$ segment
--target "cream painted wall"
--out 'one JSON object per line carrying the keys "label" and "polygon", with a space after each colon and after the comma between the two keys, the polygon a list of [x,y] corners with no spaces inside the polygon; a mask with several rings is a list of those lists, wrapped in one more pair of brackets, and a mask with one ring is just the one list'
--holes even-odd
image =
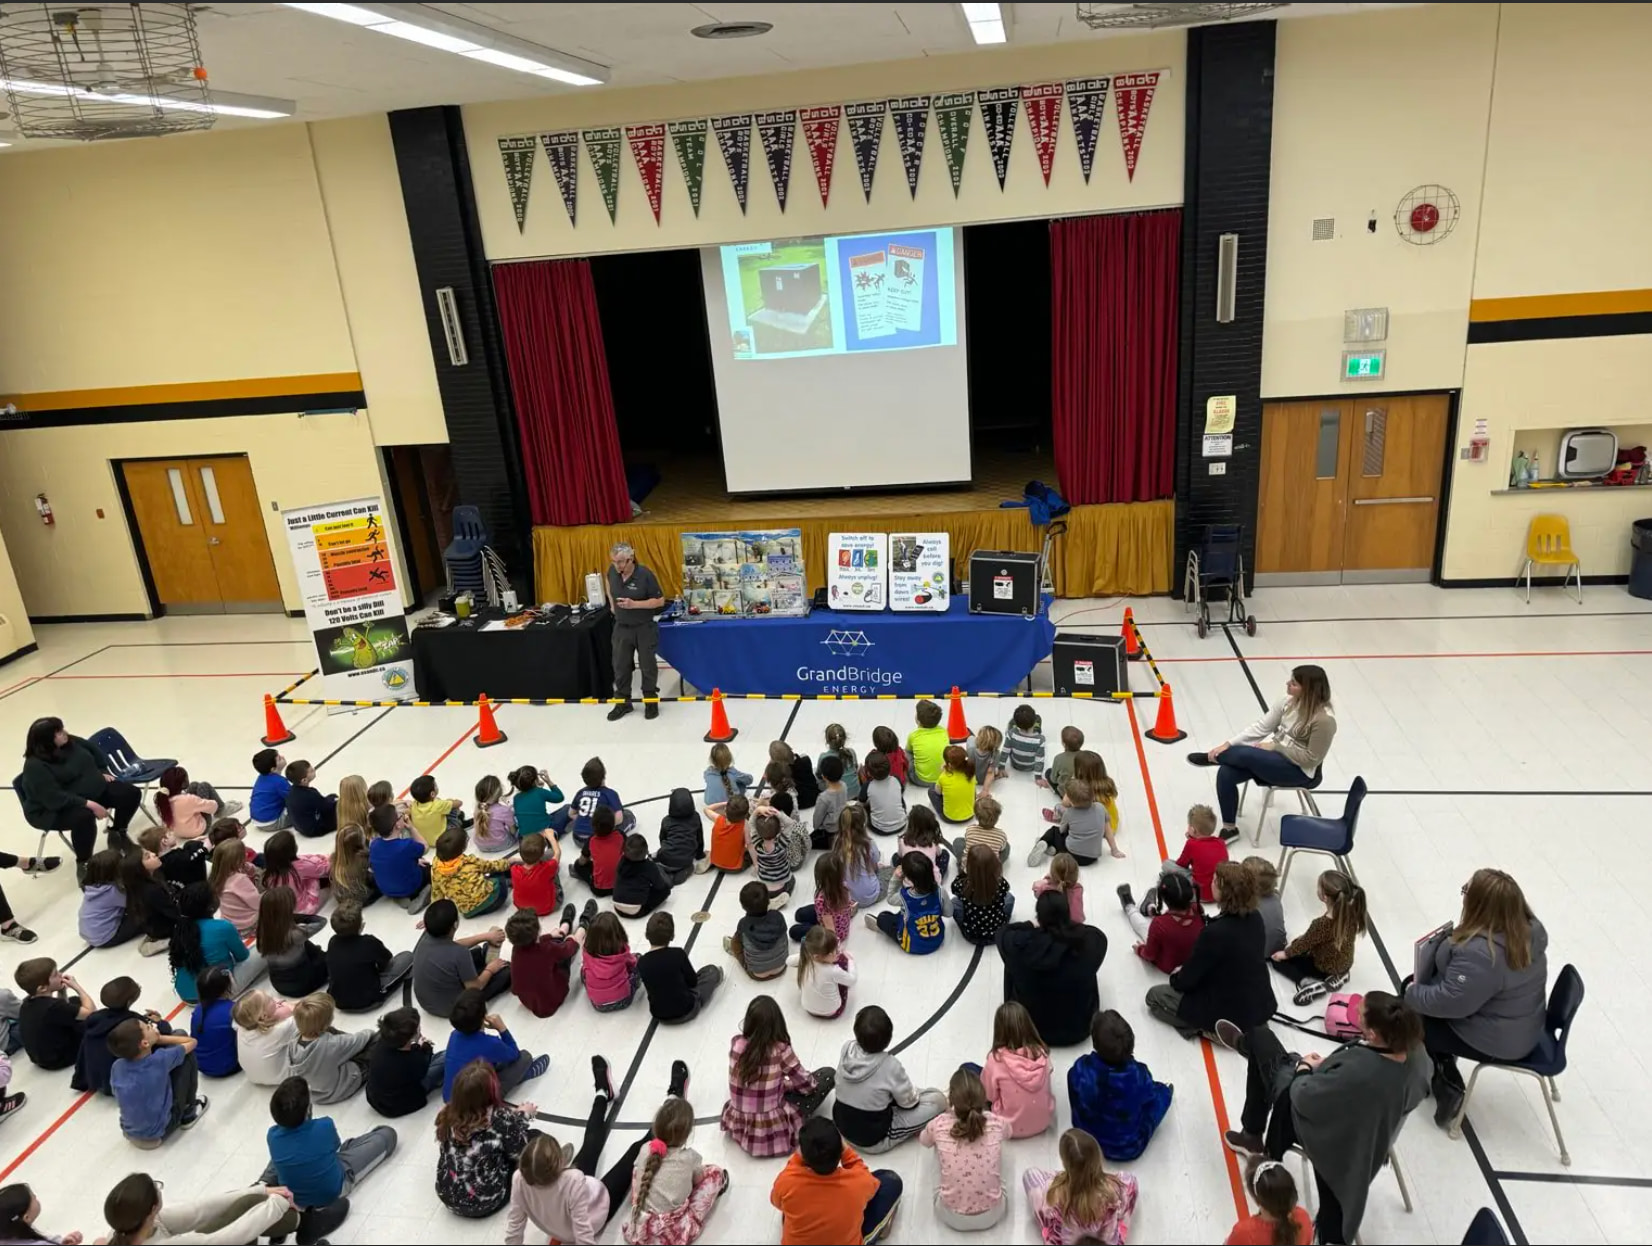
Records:
{"label": "cream painted wall", "polygon": [[[1459,388],[1462,382],[1467,316],[1474,280],[1476,233],[1499,5],[1445,4],[1278,23],[1262,392],[1265,397],[1322,395],[1347,387],[1340,379],[1344,310],[1385,305],[1390,313],[1385,391]],[[1441,183],[1457,193],[1463,212],[1452,234],[1440,244],[1420,248],[1401,239],[1393,221],[1396,204],[1409,189],[1424,183]],[[1333,241],[1312,241],[1312,222],[1328,216],[1337,222]],[[1374,211],[1377,231],[1366,229]]]}
{"label": "cream painted wall", "polygon": [[[1174,31],[1025,49],[995,50],[835,69],[464,106],[464,121],[487,256],[493,260],[705,245],[791,235],[1053,216],[1176,205],[1182,202],[1185,34]],[[628,147],[622,152],[616,223],[610,223],[588,158],[581,146],[577,229],[570,224],[542,146],[538,150],[525,229],[518,232],[497,147],[498,137],[607,125],[620,125],[1017,84],[1154,68],[1168,71],[1155,93],[1134,181],[1127,180],[1111,97],[1102,121],[1091,182],[1083,179],[1065,106],[1050,185],[1045,188],[1022,107],[1005,188],[1000,192],[977,113],[972,122],[963,182],[955,199],[933,118],[929,125],[917,198],[909,194],[891,122],[886,121],[870,205],[863,197],[845,124],[836,149],[829,210],[822,208],[801,127],[795,138],[788,210],[781,214],[755,133],[746,214],[742,216],[714,138],[709,138],[700,216],[696,218],[668,138],[660,224],[656,225]]]}
{"label": "cream painted wall", "polygon": [[0,536],[0,660],[33,643],[34,636],[3,536]]}
{"label": "cream painted wall", "polygon": [[374,115],[309,125],[320,191],[358,370],[371,405],[370,416],[375,443],[382,445],[445,443],[448,438],[432,357],[387,116]]}
{"label": "cream painted wall", "polygon": [[[132,534],[127,528],[111,461],[120,459],[243,453],[248,455],[285,604],[290,611],[302,607],[279,513],[282,509],[384,493],[377,454],[367,414],[301,417],[295,414],[6,431],[0,439],[0,525],[29,614],[37,616],[149,613]],[[50,496],[58,522],[48,529],[36,517],[32,498],[41,491]],[[398,543],[391,534],[398,576],[408,584]]]}

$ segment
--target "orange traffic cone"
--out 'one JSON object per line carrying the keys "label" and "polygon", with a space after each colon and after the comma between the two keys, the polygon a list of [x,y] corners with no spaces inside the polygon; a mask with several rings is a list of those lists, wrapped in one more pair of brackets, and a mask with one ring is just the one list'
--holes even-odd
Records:
{"label": "orange traffic cone", "polygon": [[478,699],[479,717],[478,729],[474,741],[477,747],[485,748],[504,743],[507,739],[506,735],[500,730],[496,722],[493,709],[488,697],[484,693]]}
{"label": "orange traffic cone", "polygon": [[735,739],[738,733],[729,723],[724,702],[725,698],[719,689],[714,688],[710,697],[711,707],[711,719],[710,728],[704,738],[705,742],[718,743],[726,743]]}
{"label": "orange traffic cone", "polygon": [[949,693],[948,734],[950,743],[961,744],[968,740],[970,732],[965,719],[962,703],[962,695],[956,684]]}
{"label": "orange traffic cone", "polygon": [[264,698],[264,707],[266,724],[265,733],[260,742],[267,747],[277,746],[293,740],[297,737],[284,725],[272,694],[266,694]]}
{"label": "orange traffic cone", "polygon": [[1125,607],[1122,634],[1125,656],[1127,660],[1134,661],[1139,660],[1142,656],[1139,640],[1139,635],[1134,621],[1132,608]]}
{"label": "orange traffic cone", "polygon": [[1164,744],[1172,744],[1186,738],[1187,733],[1179,730],[1176,721],[1171,686],[1167,682],[1161,686],[1158,698],[1159,706],[1156,721],[1153,728],[1146,734],[1148,739]]}

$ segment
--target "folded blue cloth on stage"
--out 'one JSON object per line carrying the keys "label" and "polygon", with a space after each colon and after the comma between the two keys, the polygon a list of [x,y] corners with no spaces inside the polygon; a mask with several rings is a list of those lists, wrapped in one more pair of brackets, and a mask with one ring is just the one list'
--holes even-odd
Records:
{"label": "folded blue cloth on stage", "polygon": [[1041,527],[1048,525],[1054,519],[1068,514],[1071,507],[1056,490],[1040,481],[1034,480],[1026,484],[1022,501],[1007,501],[1000,503],[1000,509],[1025,508],[1029,511],[1029,518],[1033,525]]}

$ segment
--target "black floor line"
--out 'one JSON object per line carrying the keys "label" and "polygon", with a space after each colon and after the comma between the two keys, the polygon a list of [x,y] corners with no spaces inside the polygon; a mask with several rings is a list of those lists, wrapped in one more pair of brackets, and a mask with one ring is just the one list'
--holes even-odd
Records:
{"label": "black floor line", "polygon": [[312,642],[309,637],[297,637],[290,639],[209,641],[182,642],[178,641],[114,642],[105,647],[112,648],[137,647],[198,647],[296,645],[310,646]]}
{"label": "black floor line", "polygon": [[1568,1173],[1543,1173],[1499,1170],[1495,1174],[1500,1180],[1553,1184],[1567,1184],[1627,1188],[1652,1188],[1652,1178],[1604,1176]]}
{"label": "black floor line", "polygon": [[397,707],[392,706],[370,721],[359,728],[342,743],[328,753],[320,760],[312,764],[314,769],[318,770],[336,757],[368,731],[389,717]]}
{"label": "black floor line", "polygon": [[1434,622],[1454,622],[1460,620],[1566,619],[1574,621],[1587,618],[1626,617],[1645,616],[1652,622],[1652,611],[1616,611],[1610,612],[1569,613],[1561,612],[1524,612],[1500,614],[1439,615],[1417,616],[1368,616],[1292,619],[1275,619],[1259,616],[1259,626],[1267,624],[1301,624],[1375,622],[1383,623],[1409,621]]}
{"label": "black floor line", "polygon": [[[1500,1213],[1517,1246],[1529,1246],[1528,1240],[1497,1174],[1493,1169],[1470,1120],[1465,1118],[1462,1125],[1463,1135],[1489,1189]],[[1368,933],[1396,993],[1401,991],[1402,979],[1373,919],[1368,918]],[[1230,628],[1224,625],[1224,631],[1259,704],[1265,712],[1268,708],[1268,703],[1250,672],[1248,662]]]}
{"label": "black floor line", "polygon": [[[1569,797],[1603,797],[1636,798],[1652,797],[1652,790],[1588,790],[1584,791],[1534,790],[1458,790],[1436,789],[1381,789],[1369,788],[1367,796],[1470,797],[1542,797],[1546,798]],[[1346,789],[1317,789],[1317,795],[1346,795]]]}
{"label": "black floor line", "polygon": [[103,653],[113,646],[105,645],[43,675],[35,677],[26,677],[24,682],[0,695],[0,701],[26,690],[37,684]]}
{"label": "black floor line", "polygon": [[891,1055],[898,1055],[918,1041],[944,1017],[961,996],[971,981],[982,959],[985,949],[983,945],[974,945],[974,952],[968,965],[954,989],[930,1017],[891,1049]]}

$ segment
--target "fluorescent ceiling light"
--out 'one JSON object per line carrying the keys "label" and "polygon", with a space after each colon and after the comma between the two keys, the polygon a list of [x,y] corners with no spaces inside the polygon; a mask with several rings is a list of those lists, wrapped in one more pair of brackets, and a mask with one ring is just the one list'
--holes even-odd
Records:
{"label": "fluorescent ceiling light", "polygon": [[[599,85],[607,81],[608,68],[582,58],[535,45],[423,4],[372,4],[288,3],[286,7],[329,18],[499,67],[576,86]],[[993,10],[996,18],[997,5],[986,5]]]}
{"label": "fluorescent ceiling light", "polygon": [[1006,42],[1007,38],[1001,12],[1001,6],[997,3],[962,3],[960,7],[976,44],[996,44]]}
{"label": "fluorescent ceiling light", "polygon": [[0,80],[0,87],[21,94],[70,97],[90,103],[115,103],[133,106],[150,106],[165,110],[196,112],[256,119],[277,119],[293,116],[298,105],[293,101],[229,92],[213,91],[208,101],[169,98],[135,93],[102,93],[62,84],[22,80]]}

